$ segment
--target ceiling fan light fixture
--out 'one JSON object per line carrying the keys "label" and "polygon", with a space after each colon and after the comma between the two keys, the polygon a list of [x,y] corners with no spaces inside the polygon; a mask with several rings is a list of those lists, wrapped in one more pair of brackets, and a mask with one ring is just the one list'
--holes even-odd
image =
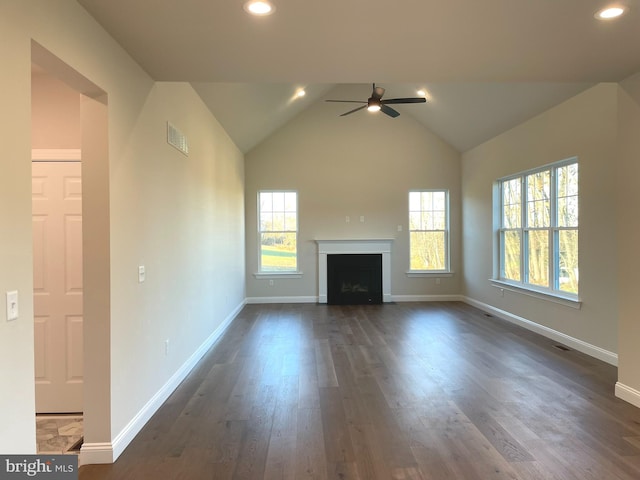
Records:
{"label": "ceiling fan light fixture", "polygon": [[622,15],[626,12],[626,7],[621,5],[614,5],[616,6],[611,6],[600,10],[595,14],[595,18],[602,20],[608,20],[620,17]]}
{"label": "ceiling fan light fixture", "polygon": [[367,110],[370,112],[377,112],[381,110],[381,104],[379,99],[370,98],[368,101]]}
{"label": "ceiling fan light fixture", "polygon": [[271,2],[267,0],[248,0],[244,5],[244,10],[248,13],[252,15],[259,16],[264,16],[272,14],[275,10],[275,6]]}

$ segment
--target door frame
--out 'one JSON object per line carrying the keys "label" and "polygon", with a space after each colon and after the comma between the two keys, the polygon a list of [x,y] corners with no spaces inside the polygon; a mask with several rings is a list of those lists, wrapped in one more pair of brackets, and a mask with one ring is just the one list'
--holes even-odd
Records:
{"label": "door frame", "polygon": [[83,195],[82,215],[83,219],[83,283],[84,287],[83,304],[84,323],[83,334],[84,351],[83,360],[84,386],[84,440],[79,459],[79,464],[102,463],[113,463],[118,455],[114,453],[114,441],[112,437],[111,382],[111,306],[110,192],[109,135],[108,123],[109,113],[107,92],[38,43],[31,40],[31,57],[32,63],[58,78],[80,94],[80,111]]}

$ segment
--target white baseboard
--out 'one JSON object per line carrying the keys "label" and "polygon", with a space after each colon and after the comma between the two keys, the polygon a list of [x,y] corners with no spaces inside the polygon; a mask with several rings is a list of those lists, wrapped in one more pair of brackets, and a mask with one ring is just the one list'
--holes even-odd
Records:
{"label": "white baseboard", "polygon": [[115,461],[113,454],[113,447],[112,443],[84,443],[81,447],[79,458],[79,466],[93,464],[109,464]]}
{"label": "white baseboard", "polygon": [[[289,297],[284,296],[280,297],[248,297],[246,302],[249,304],[275,304],[298,303],[327,303],[319,301],[319,297],[313,296],[291,296]],[[458,295],[392,295],[384,302],[426,302],[449,301],[464,301],[462,296]]]}
{"label": "white baseboard", "polygon": [[463,297],[459,295],[393,295],[392,297],[394,302],[436,302],[459,301],[463,301]]}
{"label": "white baseboard", "polygon": [[280,297],[249,297],[245,300],[247,304],[276,304],[299,303],[318,303],[318,296],[282,296]]}
{"label": "white baseboard", "polygon": [[615,395],[619,398],[639,408],[640,408],[640,391],[619,382],[617,382],[615,386]]}
{"label": "white baseboard", "polygon": [[462,296],[461,301],[480,309],[488,312],[502,319],[561,343],[576,350],[615,366],[618,366],[618,355],[614,353],[588,343],[534,322],[525,318],[516,315],[471,298]]}
{"label": "white baseboard", "polygon": [[149,420],[186,377],[206,353],[222,335],[245,305],[246,301],[242,301],[227,317],[217,329],[213,332],[164,385],[144,406],[134,417],[116,436],[111,443],[86,443],[81,447],[79,463],[82,465],[112,463],[116,460]]}

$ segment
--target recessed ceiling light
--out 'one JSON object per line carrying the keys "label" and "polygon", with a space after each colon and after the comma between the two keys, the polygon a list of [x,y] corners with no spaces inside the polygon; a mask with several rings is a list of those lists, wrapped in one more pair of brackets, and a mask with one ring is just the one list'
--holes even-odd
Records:
{"label": "recessed ceiling light", "polygon": [[423,90],[418,90],[417,93],[417,95],[422,97],[426,97],[426,92]]}
{"label": "recessed ceiling light", "polygon": [[266,0],[250,0],[244,4],[244,10],[249,13],[253,15],[260,16],[264,16],[272,14],[275,10],[274,5],[270,1]]}
{"label": "recessed ceiling light", "polygon": [[616,18],[624,14],[627,9],[623,6],[611,6],[613,7],[608,7],[597,12],[594,16],[598,19],[605,20]]}
{"label": "recessed ceiling light", "polygon": [[299,89],[296,94],[297,97],[304,97],[306,94],[305,90],[303,89]]}

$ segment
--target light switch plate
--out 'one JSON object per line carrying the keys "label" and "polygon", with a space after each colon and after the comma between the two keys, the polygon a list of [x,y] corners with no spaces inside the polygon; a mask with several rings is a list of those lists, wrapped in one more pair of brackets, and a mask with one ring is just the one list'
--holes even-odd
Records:
{"label": "light switch plate", "polygon": [[6,294],[6,299],[7,321],[17,320],[19,316],[18,295],[18,291],[7,291]]}
{"label": "light switch plate", "polygon": [[138,269],[138,279],[139,283],[143,283],[145,281],[146,277],[146,273],[145,266],[139,266]]}

